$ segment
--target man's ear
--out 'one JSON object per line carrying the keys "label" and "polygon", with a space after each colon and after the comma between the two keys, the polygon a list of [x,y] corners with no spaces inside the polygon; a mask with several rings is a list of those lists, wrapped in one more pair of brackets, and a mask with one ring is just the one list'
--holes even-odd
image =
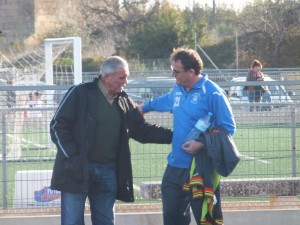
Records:
{"label": "man's ear", "polygon": [[112,76],[106,75],[105,74],[102,78],[102,80],[106,81],[110,80],[110,77]]}
{"label": "man's ear", "polygon": [[190,70],[188,71],[194,75],[196,75],[195,72],[195,70],[193,69],[188,69]]}

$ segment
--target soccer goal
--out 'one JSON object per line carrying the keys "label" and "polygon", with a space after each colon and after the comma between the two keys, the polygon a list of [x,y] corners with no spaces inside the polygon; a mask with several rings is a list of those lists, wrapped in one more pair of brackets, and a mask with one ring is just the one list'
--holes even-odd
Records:
{"label": "soccer goal", "polygon": [[[43,82],[50,85],[54,84],[57,85],[68,85],[82,83],[82,72],[81,39],[80,37],[67,37],[65,38],[53,38],[45,39],[44,43],[39,45],[33,49],[22,53],[18,53],[11,56],[6,56],[0,52],[0,72],[1,79],[12,81],[14,85],[34,85],[34,83]],[[4,75],[1,71],[13,71]]]}
{"label": "soccer goal", "polygon": [[[66,38],[57,38],[45,39],[45,72],[46,70],[45,80],[46,84],[78,84],[82,82],[82,67],[81,44],[81,38],[77,37],[68,37]],[[57,46],[64,46],[56,57],[53,57],[53,53]],[[71,49],[69,44],[72,44]]]}
{"label": "soccer goal", "polygon": [[[52,143],[49,136],[48,125],[49,124],[54,112],[48,109],[57,107],[58,104],[66,90],[64,89],[47,90],[41,86],[50,85],[74,85],[82,82],[81,41],[80,37],[68,37],[66,38],[53,38],[45,39],[43,43],[28,51],[7,56],[0,52],[0,85],[5,86],[10,85],[15,86],[11,90],[7,88],[0,92],[0,97],[1,109],[6,110],[7,129],[11,132],[6,135],[7,139],[6,143],[7,147],[7,157],[17,159],[21,157],[22,153],[21,149],[37,149],[52,148]],[[13,93],[12,105],[7,104],[8,93]],[[39,99],[31,99],[34,97],[39,97]],[[25,88],[22,86],[32,86]]]}

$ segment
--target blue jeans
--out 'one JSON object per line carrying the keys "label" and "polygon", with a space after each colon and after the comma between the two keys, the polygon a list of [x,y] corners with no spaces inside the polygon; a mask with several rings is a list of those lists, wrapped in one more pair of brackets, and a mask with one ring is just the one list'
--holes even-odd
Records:
{"label": "blue jeans", "polygon": [[117,186],[116,171],[116,167],[114,163],[102,164],[90,163],[88,168],[89,174],[89,184],[88,188],[87,193],[79,193],[61,192],[61,225],[84,225],[84,211],[86,199],[88,197],[90,204],[92,225],[114,225],[114,205],[116,197]]}
{"label": "blue jeans", "polygon": [[[249,102],[260,102],[261,100],[261,91],[249,91],[248,96]],[[256,111],[260,111],[260,106],[256,106]],[[250,111],[252,112],[254,108],[254,106],[250,106]]]}
{"label": "blue jeans", "polygon": [[[271,95],[270,91],[265,91],[265,92],[262,96],[262,102],[271,102]],[[270,106],[263,106],[262,109],[262,111],[271,111],[272,107]]]}

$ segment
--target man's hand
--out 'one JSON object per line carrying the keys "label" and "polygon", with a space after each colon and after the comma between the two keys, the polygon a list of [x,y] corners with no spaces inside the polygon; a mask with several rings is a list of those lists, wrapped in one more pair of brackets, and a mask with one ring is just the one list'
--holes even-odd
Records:
{"label": "man's hand", "polygon": [[137,107],[141,115],[144,116],[145,113],[144,113],[142,109],[142,105],[137,105]]}
{"label": "man's hand", "polygon": [[203,147],[204,145],[200,142],[193,140],[189,141],[188,141],[183,144],[182,147],[184,150],[185,151],[190,154],[194,155],[198,153],[198,151],[200,151]]}

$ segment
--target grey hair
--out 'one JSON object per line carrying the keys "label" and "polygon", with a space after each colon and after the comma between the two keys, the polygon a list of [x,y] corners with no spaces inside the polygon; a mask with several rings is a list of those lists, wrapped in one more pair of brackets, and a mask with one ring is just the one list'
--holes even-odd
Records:
{"label": "grey hair", "polygon": [[129,75],[129,66],[126,60],[121,57],[117,56],[111,56],[104,60],[104,62],[103,62],[100,70],[100,74],[102,77],[106,75],[110,75],[110,76],[114,75],[116,69],[120,68],[125,70],[128,75]]}

